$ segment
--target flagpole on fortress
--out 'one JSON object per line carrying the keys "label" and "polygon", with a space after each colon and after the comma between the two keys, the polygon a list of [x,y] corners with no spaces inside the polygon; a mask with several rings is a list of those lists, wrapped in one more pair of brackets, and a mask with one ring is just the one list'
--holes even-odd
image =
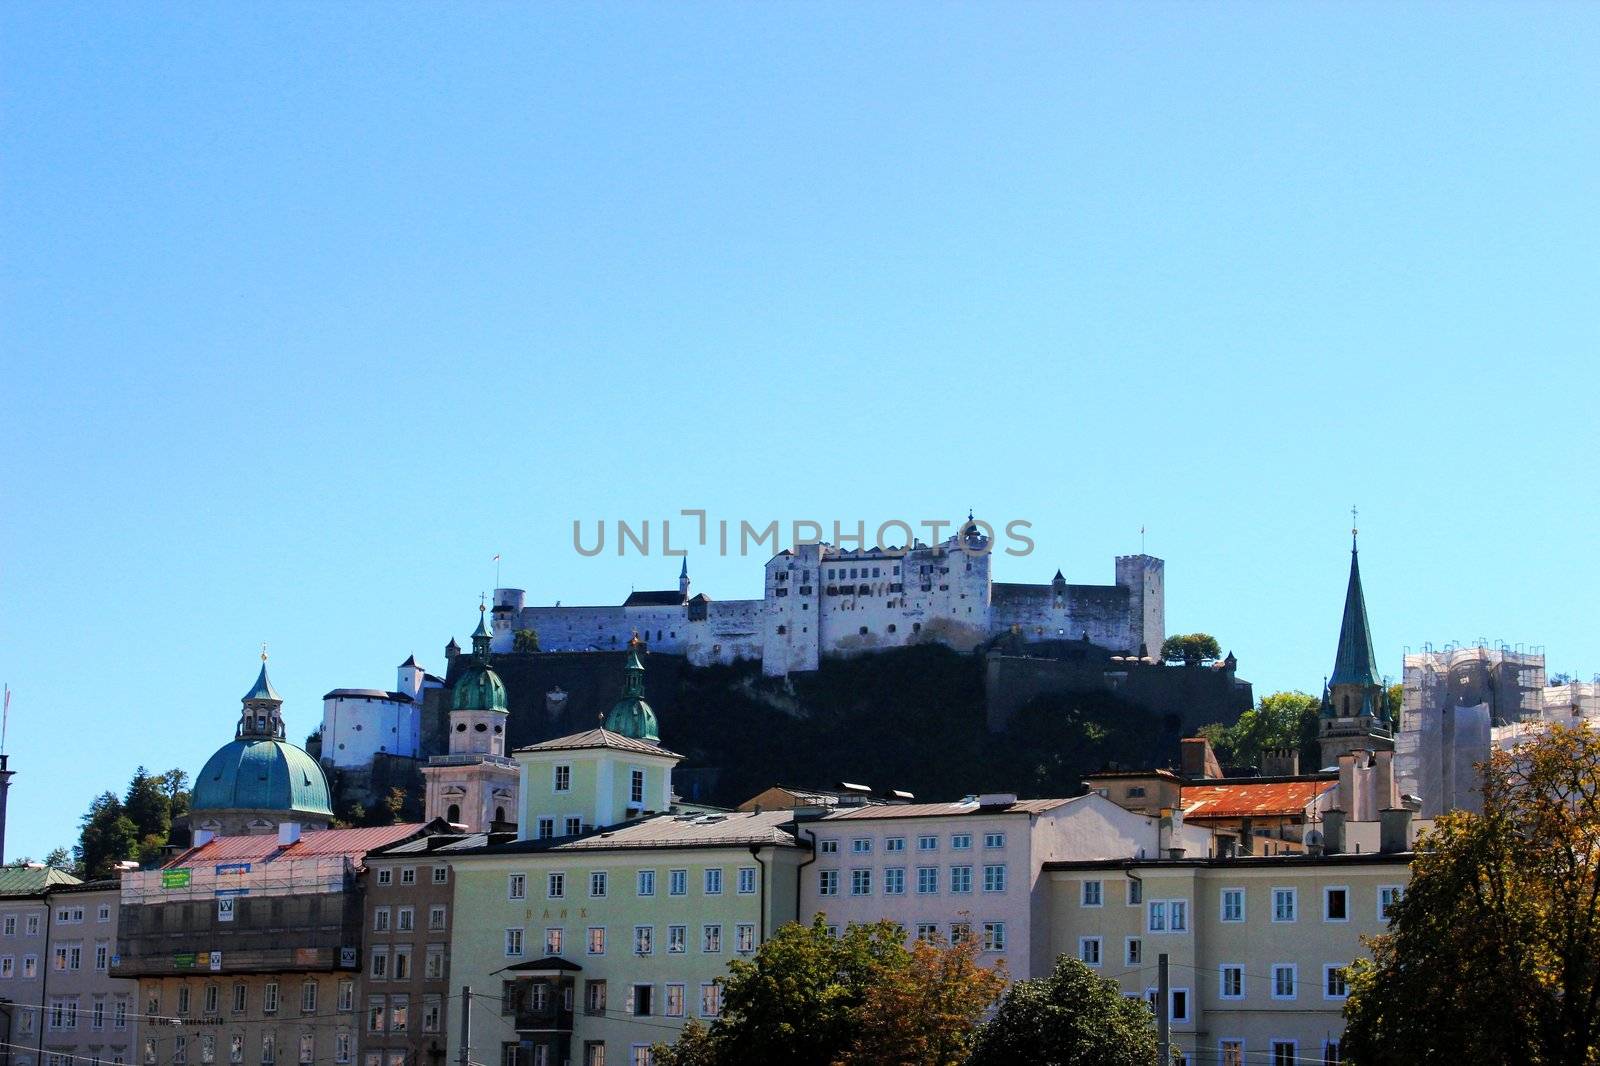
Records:
{"label": "flagpole on fortress", "polygon": [[500,569],[501,555],[497,552],[493,557],[496,569],[496,575],[495,586],[497,590],[500,586]]}

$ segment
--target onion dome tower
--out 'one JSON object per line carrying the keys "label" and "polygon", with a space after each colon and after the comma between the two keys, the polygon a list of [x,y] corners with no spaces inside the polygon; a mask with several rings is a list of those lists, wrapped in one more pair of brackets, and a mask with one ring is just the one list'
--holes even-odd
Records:
{"label": "onion dome tower", "polygon": [[642,644],[636,633],[629,642],[628,655],[624,667],[625,680],[621,697],[604,716],[602,728],[618,735],[657,744],[660,740],[656,716],[644,697],[644,667],[641,657]]}

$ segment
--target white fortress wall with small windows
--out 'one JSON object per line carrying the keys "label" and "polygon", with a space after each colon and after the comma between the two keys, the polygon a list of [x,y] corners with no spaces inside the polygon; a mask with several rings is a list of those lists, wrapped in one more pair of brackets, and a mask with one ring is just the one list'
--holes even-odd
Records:
{"label": "white fortress wall with small windows", "polygon": [[324,700],[321,761],[339,768],[364,768],[369,766],[379,752],[417,758],[420,748],[419,706],[416,702],[395,700],[385,695],[330,694]]}
{"label": "white fortress wall with small windows", "polygon": [[636,631],[654,650],[684,655],[696,665],[761,658],[766,675],[817,669],[821,656],[859,654],[921,642],[937,642],[965,652],[1015,627],[1025,640],[1088,638],[1112,651],[1157,654],[1164,635],[1164,563],[1146,555],[1118,557],[1114,585],[993,583],[990,542],[974,532],[951,537],[939,545],[845,550],[827,544],[807,544],[774,556],[765,565],[761,600],[710,600],[607,606],[525,606],[522,589],[496,589],[493,651],[511,651],[516,628],[532,628],[545,651],[620,650]]}

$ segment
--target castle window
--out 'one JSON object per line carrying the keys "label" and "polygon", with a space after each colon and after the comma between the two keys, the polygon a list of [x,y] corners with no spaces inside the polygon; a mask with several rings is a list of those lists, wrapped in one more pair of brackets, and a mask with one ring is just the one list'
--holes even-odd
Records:
{"label": "castle window", "polygon": [[786,626],[780,624],[777,628],[777,634],[782,635],[786,634]]}
{"label": "castle window", "polygon": [[921,623],[916,621],[913,625],[913,632],[920,632],[921,628]]}
{"label": "castle window", "polygon": [[476,724],[475,731],[481,733],[487,731],[487,725],[481,722]]}
{"label": "castle window", "polygon": [[864,635],[868,634],[869,630],[867,626],[860,626],[859,629],[859,634]]}
{"label": "castle window", "polygon": [[889,623],[886,630],[890,633],[895,633],[897,630],[897,626],[893,623]]}

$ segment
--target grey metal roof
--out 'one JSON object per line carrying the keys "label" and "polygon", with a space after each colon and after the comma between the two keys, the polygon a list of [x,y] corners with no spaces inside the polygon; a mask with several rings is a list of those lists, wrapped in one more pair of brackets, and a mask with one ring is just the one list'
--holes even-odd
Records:
{"label": "grey metal roof", "polygon": [[605,748],[680,759],[684,756],[658,745],[628,737],[603,728],[597,728],[570,735],[515,749],[514,752],[526,752],[576,750]]}

